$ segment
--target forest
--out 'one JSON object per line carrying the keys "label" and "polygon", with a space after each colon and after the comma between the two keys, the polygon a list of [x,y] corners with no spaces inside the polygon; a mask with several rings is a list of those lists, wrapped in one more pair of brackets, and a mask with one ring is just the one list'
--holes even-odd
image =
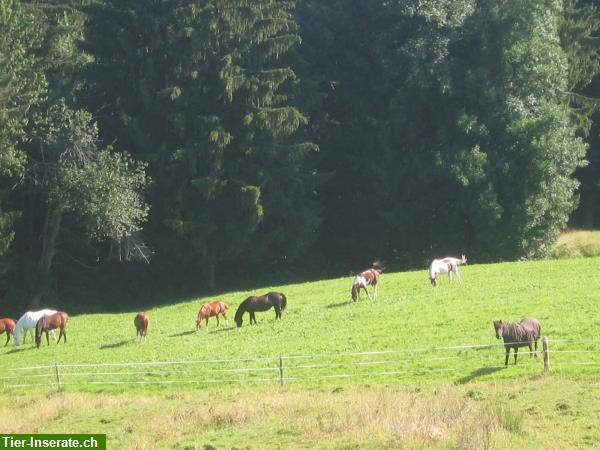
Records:
{"label": "forest", "polygon": [[600,216],[600,16],[595,0],[61,0],[38,1],[0,0],[0,304],[6,313],[44,305],[91,311],[175,298],[187,292],[219,292],[235,285],[356,272],[379,260],[388,270],[424,269],[433,257],[465,254],[474,262],[543,258],[565,227],[598,228]]}

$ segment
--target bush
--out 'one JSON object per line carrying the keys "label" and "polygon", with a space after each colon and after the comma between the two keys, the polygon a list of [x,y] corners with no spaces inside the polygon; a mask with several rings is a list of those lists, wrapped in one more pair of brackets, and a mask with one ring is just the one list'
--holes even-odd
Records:
{"label": "bush", "polygon": [[550,257],[557,259],[567,258],[588,257],[600,256],[600,231],[593,231],[571,230],[563,233],[554,245],[550,252]]}

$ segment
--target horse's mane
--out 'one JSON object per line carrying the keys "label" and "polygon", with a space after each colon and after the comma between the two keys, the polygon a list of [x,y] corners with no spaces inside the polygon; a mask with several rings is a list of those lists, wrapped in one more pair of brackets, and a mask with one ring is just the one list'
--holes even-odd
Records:
{"label": "horse's mane", "polygon": [[242,302],[241,302],[238,308],[234,317],[235,322],[239,322],[243,315],[246,310],[246,306],[249,301],[254,297],[252,296],[251,296],[247,298]]}
{"label": "horse's mane", "polygon": [[525,342],[533,338],[535,339],[539,337],[540,331],[538,323],[525,319],[519,324],[510,322],[506,323],[502,323],[502,336],[505,341],[514,342]]}

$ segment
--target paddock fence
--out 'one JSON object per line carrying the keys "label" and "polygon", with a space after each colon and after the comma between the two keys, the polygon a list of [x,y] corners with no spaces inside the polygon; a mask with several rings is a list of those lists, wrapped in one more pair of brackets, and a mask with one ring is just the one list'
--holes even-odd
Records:
{"label": "paddock fence", "polygon": [[[68,386],[136,385],[206,385],[224,383],[277,383],[282,385],[298,382],[321,382],[346,379],[362,382],[391,382],[406,379],[423,379],[444,377],[450,381],[465,382],[483,376],[494,377],[504,366],[504,343],[492,344],[464,345],[428,348],[413,348],[322,354],[265,356],[233,359],[224,358],[172,361],[105,362],[85,363],[59,363],[21,367],[7,368],[0,378],[5,390],[32,387],[62,388]],[[518,351],[518,364],[514,365],[513,350],[510,354],[509,367],[525,374],[533,374],[544,371],[560,372],[568,367],[577,367],[600,374],[600,341],[551,340],[546,337],[538,346],[538,358],[530,358],[527,346]]]}

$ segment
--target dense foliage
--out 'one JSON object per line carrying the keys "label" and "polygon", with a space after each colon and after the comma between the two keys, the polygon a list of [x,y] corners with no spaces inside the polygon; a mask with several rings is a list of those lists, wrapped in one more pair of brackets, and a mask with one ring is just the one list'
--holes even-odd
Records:
{"label": "dense foliage", "polygon": [[[453,1],[263,0],[74,0],[33,2],[0,0],[0,273],[3,295],[25,304],[60,298],[77,286],[87,292],[121,282],[115,277],[116,265],[137,275],[126,283],[141,286],[149,277],[167,289],[175,273],[193,275],[195,287],[217,287],[223,274],[256,274],[305,267],[345,270],[361,268],[377,257],[396,267],[420,267],[435,254],[463,252],[480,261],[544,256],[569,219],[592,225],[598,180],[598,129],[597,122],[600,16],[593,2],[572,0]],[[574,214],[580,182],[583,213]]]}

